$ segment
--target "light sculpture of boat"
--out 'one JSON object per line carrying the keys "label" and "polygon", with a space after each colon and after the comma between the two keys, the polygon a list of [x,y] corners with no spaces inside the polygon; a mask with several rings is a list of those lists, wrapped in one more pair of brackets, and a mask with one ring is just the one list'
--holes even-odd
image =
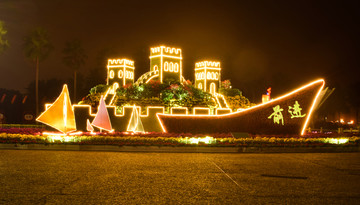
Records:
{"label": "light sculpture of boat", "polygon": [[63,87],[61,94],[59,96],[52,105],[45,110],[36,120],[56,129],[64,134],[76,131],[76,126],[74,112],[70,99],[68,89],[66,83]]}
{"label": "light sculpture of boat", "polygon": [[101,96],[100,102],[99,104],[98,111],[94,119],[91,124],[91,125],[100,129],[101,130],[99,131],[104,130],[111,132],[113,131],[110,120],[108,112],[106,106],[103,96]]}
{"label": "light sculpture of boat", "polygon": [[239,132],[243,132],[257,134],[299,134],[303,135],[308,124],[312,114],[322,95],[321,95],[325,82],[322,78],[312,82],[293,91],[280,97],[265,103],[261,104],[236,112],[228,114],[216,115],[175,115],[158,113],[157,115],[164,132],[183,133],[192,133],[197,134],[204,133],[216,133]]}

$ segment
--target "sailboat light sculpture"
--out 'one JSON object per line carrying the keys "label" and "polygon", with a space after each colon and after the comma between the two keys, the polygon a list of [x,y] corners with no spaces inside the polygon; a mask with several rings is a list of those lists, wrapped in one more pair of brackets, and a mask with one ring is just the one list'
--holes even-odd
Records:
{"label": "sailboat light sculpture", "polygon": [[36,120],[36,121],[41,122],[58,130],[63,133],[67,133],[71,132],[76,131],[76,126],[74,113],[69,96],[67,85],[65,84],[63,88],[61,93],[54,103],[39,116]]}
{"label": "sailboat light sculpture", "polygon": [[134,104],[133,109],[129,122],[127,129],[127,131],[136,132],[143,132],[145,131],[139,114],[138,110]]}
{"label": "sailboat light sculpture", "polygon": [[103,96],[102,95],[100,101],[98,111],[94,119],[91,124],[93,126],[97,127],[101,130],[104,129],[102,130],[111,131],[109,132],[113,131],[110,120],[108,112],[106,106]]}
{"label": "sailboat light sculpture", "polygon": [[86,124],[87,122],[87,131],[92,132],[94,131],[94,129],[91,124],[89,120],[88,118]]}

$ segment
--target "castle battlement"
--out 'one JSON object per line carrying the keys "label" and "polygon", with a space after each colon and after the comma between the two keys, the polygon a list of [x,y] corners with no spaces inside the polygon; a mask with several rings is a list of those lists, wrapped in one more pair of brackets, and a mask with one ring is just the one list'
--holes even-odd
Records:
{"label": "castle battlement", "polygon": [[176,48],[163,46],[158,46],[160,47],[155,47],[151,48],[151,55],[158,55],[163,54],[172,55],[176,56],[181,57],[181,50],[180,48]]}
{"label": "castle battlement", "polygon": [[[143,108],[139,106],[123,106],[120,113],[117,112],[116,106],[106,106],[111,122],[112,126],[118,131],[128,131],[131,116],[134,108],[138,109],[139,116],[143,125],[145,130],[151,132],[161,132],[163,131],[161,123],[158,120],[157,113],[165,114],[165,107],[161,106],[147,106]],[[206,116],[214,114],[228,114],[232,111],[228,108],[218,108],[214,110],[214,113],[211,112],[210,108],[194,107],[191,112],[188,107],[171,107],[171,115],[175,115],[182,116],[186,115],[193,116]],[[96,116],[96,112],[92,108],[90,105],[73,105],[73,109],[75,114],[76,122],[76,126],[78,130],[86,130],[87,120],[93,121],[94,117]]]}
{"label": "castle battlement", "polygon": [[114,94],[116,90],[116,89],[120,87],[120,85],[124,86],[129,83],[133,83],[134,81],[134,72],[135,68],[134,65],[134,61],[123,58],[124,59],[108,59],[108,63],[107,68],[108,69],[107,84],[112,86],[111,93]]}
{"label": "castle battlement", "polygon": [[199,62],[195,64],[195,68],[205,68],[209,67],[214,68],[220,68],[220,62],[212,61],[201,61],[203,62]]}
{"label": "castle battlement", "polygon": [[117,66],[115,65],[122,66],[129,66],[133,67],[134,65],[134,61],[126,59],[108,59],[108,66],[115,66],[113,65]]}
{"label": "castle battlement", "polygon": [[203,62],[199,62],[195,63],[195,86],[200,89],[201,89],[206,92],[209,92],[214,95],[217,93],[220,86],[221,76],[221,71],[220,62],[216,61],[201,61]]}

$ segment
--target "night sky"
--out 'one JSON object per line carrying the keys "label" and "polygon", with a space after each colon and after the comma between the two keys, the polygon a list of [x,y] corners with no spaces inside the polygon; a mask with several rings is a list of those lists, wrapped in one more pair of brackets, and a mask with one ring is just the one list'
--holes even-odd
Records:
{"label": "night sky", "polygon": [[[149,47],[164,45],[181,48],[183,53],[183,68],[185,79],[194,80],[194,63],[203,60],[214,60],[221,61],[222,69],[222,80],[230,79],[234,87],[239,89],[255,103],[261,102],[261,94],[265,93],[267,87],[272,87],[274,97],[320,77],[325,78],[328,87],[347,88],[360,81],[359,43],[360,31],[359,25],[360,6],[354,1],[291,1],[131,1],[112,0],[107,1],[59,0],[0,0],[0,20],[5,22],[8,32],[7,37],[11,47],[0,56],[0,88],[15,89],[24,92],[29,83],[35,79],[35,65],[25,58],[22,50],[23,38],[31,29],[40,26],[48,30],[54,49],[48,58],[40,64],[40,79],[58,78],[63,79],[72,79],[72,72],[62,62],[62,51],[66,41],[80,38],[89,58],[80,72],[86,77],[88,69],[93,68],[97,54],[103,49],[112,48],[114,52],[108,57],[128,58],[135,61],[135,80],[149,70]],[[107,69],[104,63],[103,70]]]}

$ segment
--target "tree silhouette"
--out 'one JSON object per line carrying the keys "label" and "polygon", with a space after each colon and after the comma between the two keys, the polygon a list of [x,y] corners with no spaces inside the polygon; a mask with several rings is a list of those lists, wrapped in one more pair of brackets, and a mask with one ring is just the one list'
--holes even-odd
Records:
{"label": "tree silhouette", "polygon": [[0,54],[4,52],[9,46],[9,44],[7,40],[6,41],[5,36],[7,32],[7,31],[5,27],[5,23],[2,21],[0,21]]}
{"label": "tree silhouette", "polygon": [[63,50],[64,58],[63,56],[63,61],[66,66],[73,70],[74,74],[74,101],[72,102],[76,103],[77,101],[76,90],[77,92],[77,83],[76,81],[77,77],[77,73],[81,66],[85,64],[85,60],[87,59],[87,55],[86,55],[81,42],[81,41],[76,39],[71,41],[66,42],[65,48]]}
{"label": "tree silhouette", "polygon": [[98,52],[95,57],[95,61],[94,66],[90,69],[89,70],[86,81],[86,85],[87,85],[89,89],[99,84],[106,84],[107,75],[106,68],[108,61],[109,58],[116,58],[116,55],[114,55],[115,52],[113,47],[108,47],[98,51]]}
{"label": "tree silhouette", "polygon": [[39,108],[39,95],[38,91],[39,91],[38,87],[39,75],[39,64],[42,60],[46,59],[49,54],[53,48],[52,44],[50,43],[47,31],[43,28],[39,27],[32,31],[26,36],[24,38],[23,50],[24,49],[25,56],[35,63],[36,67],[35,88],[36,95],[35,99],[36,103],[36,116],[38,116]]}

